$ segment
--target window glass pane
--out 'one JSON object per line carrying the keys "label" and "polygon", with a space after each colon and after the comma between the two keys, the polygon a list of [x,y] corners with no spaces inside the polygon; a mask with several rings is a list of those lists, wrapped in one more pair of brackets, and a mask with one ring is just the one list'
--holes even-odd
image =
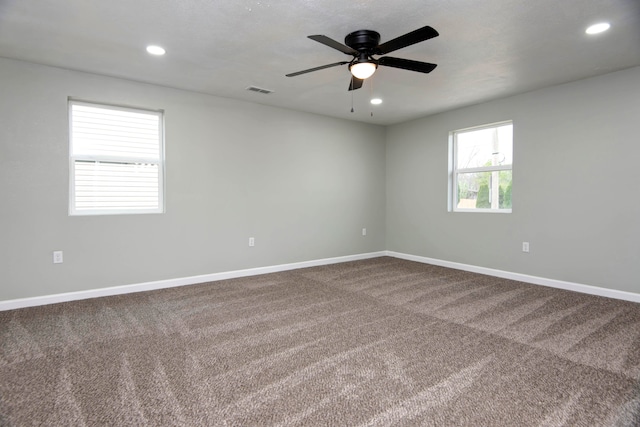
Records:
{"label": "window glass pane", "polygon": [[512,209],[511,197],[512,193],[512,170],[500,171],[472,173],[457,173],[457,184],[456,209]]}
{"label": "window glass pane", "polygon": [[491,166],[500,166],[511,165],[513,161],[512,144],[512,124],[507,124],[496,127],[458,132],[456,136],[457,159],[456,168],[461,169]]}

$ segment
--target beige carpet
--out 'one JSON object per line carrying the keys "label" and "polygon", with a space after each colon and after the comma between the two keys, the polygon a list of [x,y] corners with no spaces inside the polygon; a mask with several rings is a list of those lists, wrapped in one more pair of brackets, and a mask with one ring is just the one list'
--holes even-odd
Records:
{"label": "beige carpet", "polygon": [[385,257],[381,258],[150,292],[0,312],[0,426],[126,426],[299,426],[394,426],[640,426],[640,304],[574,293]]}

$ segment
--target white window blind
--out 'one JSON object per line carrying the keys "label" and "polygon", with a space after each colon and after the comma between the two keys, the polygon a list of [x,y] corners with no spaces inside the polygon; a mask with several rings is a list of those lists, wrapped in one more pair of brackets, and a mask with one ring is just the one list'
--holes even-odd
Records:
{"label": "white window blind", "polygon": [[163,213],[163,122],[162,112],[118,107],[75,101],[70,101],[70,215],[83,215],[135,213]]}

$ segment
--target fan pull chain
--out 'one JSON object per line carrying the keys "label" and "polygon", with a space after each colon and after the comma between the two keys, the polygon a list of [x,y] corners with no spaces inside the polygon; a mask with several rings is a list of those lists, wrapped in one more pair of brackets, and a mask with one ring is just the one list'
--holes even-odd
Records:
{"label": "fan pull chain", "polygon": [[[351,113],[354,113],[354,92],[355,91],[351,90]],[[353,88],[354,82],[354,77],[352,74],[351,81],[351,85]]]}
{"label": "fan pull chain", "polygon": [[[370,102],[373,98],[373,84],[374,76],[371,76],[370,81],[369,87],[370,87]],[[370,103],[369,101],[370,107],[370,116],[373,117],[373,108],[371,102]]]}

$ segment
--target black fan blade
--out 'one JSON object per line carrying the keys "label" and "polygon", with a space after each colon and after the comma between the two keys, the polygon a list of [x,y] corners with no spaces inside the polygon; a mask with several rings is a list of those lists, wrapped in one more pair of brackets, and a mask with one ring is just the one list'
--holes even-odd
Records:
{"label": "black fan blade", "polygon": [[347,64],[350,62],[348,61],[342,61],[344,62],[339,62],[325,65],[313,68],[300,71],[288,74],[285,75],[288,77],[292,77],[311,72],[321,70],[323,69],[337,66]]}
{"label": "black fan blade", "polygon": [[349,87],[349,91],[360,89],[363,85],[364,80],[363,79],[359,79],[353,76],[352,75],[351,80]]}
{"label": "black fan blade", "polygon": [[382,57],[378,59],[379,65],[383,65],[418,72],[427,73],[432,71],[438,66],[435,64],[422,62],[392,57]]}
{"label": "black fan blade", "polygon": [[436,30],[429,26],[426,26],[386,42],[380,45],[375,48],[375,54],[381,55],[389,53],[394,51],[438,36],[439,34]]}
{"label": "black fan blade", "polygon": [[358,52],[357,51],[330,38],[324,35],[312,35],[307,37],[308,38],[340,51],[346,54],[357,56]]}

